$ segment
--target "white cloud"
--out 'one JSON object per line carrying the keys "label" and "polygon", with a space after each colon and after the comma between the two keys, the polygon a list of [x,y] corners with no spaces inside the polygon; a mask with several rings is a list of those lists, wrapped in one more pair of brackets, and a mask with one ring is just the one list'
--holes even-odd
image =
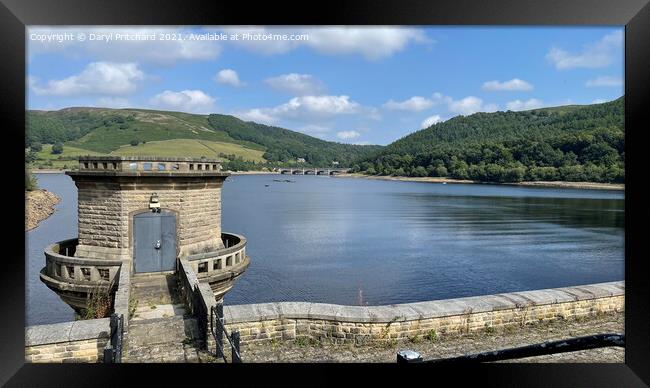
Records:
{"label": "white cloud", "polygon": [[428,117],[422,121],[421,126],[422,129],[427,128],[435,124],[443,121],[439,115],[435,115]]}
{"label": "white cloud", "polygon": [[338,115],[358,113],[362,112],[361,105],[353,101],[347,96],[343,95],[339,96],[324,95],[322,96],[301,96],[292,98],[287,102],[278,106],[269,108],[257,108],[251,109],[245,112],[235,113],[238,117],[245,117],[250,120],[255,122],[254,117],[267,123],[276,122],[283,119],[302,121],[306,121],[331,118]]}
{"label": "white cloud", "polygon": [[393,27],[327,27],[325,28],[311,29],[307,30],[309,37],[308,45],[319,52],[329,54],[345,54],[358,53],[371,60],[388,57],[399,51],[403,50],[410,42],[427,43],[431,42],[421,30],[409,28]]}
{"label": "white cloud", "polygon": [[[433,43],[422,30],[413,28],[395,27],[314,27],[291,29],[279,27],[229,27],[222,29],[228,33],[248,34],[249,38],[230,42],[255,52],[269,55],[285,53],[302,46],[310,48],[317,52],[330,55],[353,54],[359,54],[371,61],[390,56],[397,52],[402,50],[410,43]],[[307,38],[303,40],[283,40],[254,38],[258,36],[270,36],[271,34],[282,35],[297,35],[304,34]]]}
{"label": "white cloud", "polygon": [[[66,56],[77,57],[81,54],[89,54],[101,60],[121,62],[145,62],[168,66],[182,60],[206,60],[215,59],[219,54],[222,48],[217,41],[179,40],[163,40],[159,39],[160,34],[168,34],[172,36],[189,33],[188,29],[172,27],[149,28],[131,27],[101,27],[89,26],[87,27],[29,27],[27,33],[28,52],[30,56],[52,52],[63,52]],[[32,40],[32,36],[44,35],[70,33],[74,36],[80,33],[85,33],[86,40],[82,42],[76,39],[71,41],[52,42]],[[155,37],[155,40],[117,39],[117,34],[127,37]],[[92,40],[91,37],[112,36],[112,40],[108,42],[104,40]]]}
{"label": "white cloud", "polygon": [[354,101],[350,100],[349,96],[344,95],[338,96],[308,96],[294,97],[288,102],[274,109],[277,113],[290,115],[296,112],[307,112],[317,114],[331,115],[355,113],[359,110],[360,105]]}
{"label": "white cloud", "polygon": [[592,101],[591,104],[599,104],[608,102],[610,100],[602,99],[596,99]]}
{"label": "white cloud", "polygon": [[619,30],[606,35],[601,40],[585,45],[580,53],[571,53],[565,50],[553,46],[546,56],[547,60],[551,62],[557,69],[562,70],[576,68],[599,68],[608,66],[616,60],[623,60],[623,31]]}
{"label": "white cloud", "polygon": [[533,85],[523,80],[516,78],[508,81],[500,82],[496,80],[485,82],[482,87],[483,90],[488,91],[529,91],[533,89]]}
{"label": "white cloud", "polygon": [[586,87],[618,87],[623,85],[623,81],[622,78],[611,76],[601,76],[594,79],[591,79],[586,82]]}
{"label": "white cloud", "polygon": [[495,112],[498,108],[496,104],[484,104],[482,99],[473,96],[469,96],[459,100],[451,100],[448,105],[448,108],[451,112],[463,115],[469,115],[478,112]]}
{"label": "white cloud", "polygon": [[60,80],[52,80],[48,81],[46,86],[38,86],[33,77],[29,80],[31,88],[38,95],[68,96],[89,95],[127,95],[136,92],[138,82],[144,80],[144,74],[135,63],[92,62],[85,67],[80,73]]}
{"label": "white cloud", "polygon": [[445,105],[448,111],[455,114],[468,115],[478,112],[493,112],[498,110],[498,105],[491,103],[484,103],[482,99],[474,96],[468,96],[462,99],[456,100],[439,92],[434,92],[430,100],[432,106]]}
{"label": "white cloud", "polygon": [[247,111],[241,112],[236,112],[232,114],[244,121],[252,121],[258,123],[269,125],[275,124],[278,120],[277,118],[272,116],[269,114],[264,112],[263,109],[258,108],[254,108]]}
{"label": "white cloud", "polygon": [[185,90],[178,92],[167,90],[153,97],[149,102],[155,107],[163,109],[176,110],[185,112],[206,114],[214,112],[214,107],[215,99],[204,92],[200,90]]}
{"label": "white cloud", "polygon": [[267,84],[272,88],[276,90],[289,93],[296,96],[307,95],[319,95],[325,91],[325,86],[322,81],[309,74],[303,74],[291,73],[269,78],[264,81]]}
{"label": "white cloud", "polygon": [[240,81],[239,77],[236,71],[229,69],[221,69],[214,78],[217,83],[229,85],[235,87],[240,87],[244,85],[244,83]]}
{"label": "white cloud", "polygon": [[345,131],[337,132],[337,137],[343,140],[350,140],[355,139],[361,136],[362,135],[358,132],[353,130],[349,131]]}
{"label": "white cloud", "polygon": [[404,101],[400,102],[395,101],[391,99],[382,106],[385,108],[391,110],[403,110],[415,112],[425,110],[433,106],[435,102],[429,99],[422,97],[418,96],[414,96]]}
{"label": "white cloud", "polygon": [[511,101],[506,104],[506,107],[508,110],[517,111],[536,109],[540,108],[544,106],[543,101],[538,99],[532,98],[526,101],[517,100]]}

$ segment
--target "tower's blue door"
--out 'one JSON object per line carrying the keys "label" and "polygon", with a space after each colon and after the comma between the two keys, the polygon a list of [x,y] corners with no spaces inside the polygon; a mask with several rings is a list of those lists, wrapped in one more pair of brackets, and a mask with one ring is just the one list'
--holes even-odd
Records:
{"label": "tower's blue door", "polygon": [[139,273],[146,272],[151,272],[170,271],[175,269],[176,253],[176,220],[174,214],[169,212],[163,212],[159,213],[142,213],[134,216],[134,252],[135,272]]}

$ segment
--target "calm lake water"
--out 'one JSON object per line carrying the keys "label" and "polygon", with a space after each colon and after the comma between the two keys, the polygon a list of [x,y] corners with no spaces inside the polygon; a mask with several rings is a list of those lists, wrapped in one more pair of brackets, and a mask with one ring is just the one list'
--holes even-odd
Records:
{"label": "calm lake water", "polygon": [[[224,185],[222,230],[246,235],[251,262],[249,269],[224,299],[227,304],[256,303],[279,301],[305,301],[355,305],[382,305],[622,280],[624,275],[624,192],[585,190],[534,188],[492,185],[439,184],[305,176],[249,175],[230,177]],[[73,311],[39,281],[38,274],[45,261],[43,250],[47,244],[77,236],[76,187],[68,176],[61,174],[37,174],[40,186],[62,197],[55,214],[28,233],[27,284],[27,325],[73,320]],[[293,183],[276,182],[272,179],[291,179]]]}

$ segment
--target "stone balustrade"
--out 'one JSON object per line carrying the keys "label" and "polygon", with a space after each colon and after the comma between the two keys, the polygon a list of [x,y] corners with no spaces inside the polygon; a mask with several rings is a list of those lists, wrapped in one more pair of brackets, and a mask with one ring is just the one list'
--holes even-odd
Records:
{"label": "stone balustrade", "polygon": [[207,278],[220,280],[232,277],[233,274],[238,274],[244,271],[250,263],[250,259],[246,254],[246,238],[240,235],[227,233],[222,233],[221,237],[224,244],[225,248],[191,255],[185,257],[189,264],[200,280]]}
{"label": "stone balustrade", "polygon": [[179,158],[146,157],[104,156],[83,156],[79,158],[79,172],[90,172],[94,173],[103,172],[140,172],[163,173],[192,173],[221,172],[222,168],[220,160],[214,159]]}
{"label": "stone balustrade", "polygon": [[78,239],[69,239],[52,244],[47,247],[44,252],[46,257],[46,265],[42,271],[42,275],[46,276],[53,281],[78,284],[88,286],[104,286],[110,284],[115,278],[122,264],[121,260],[94,259],[90,258],[74,257]]}

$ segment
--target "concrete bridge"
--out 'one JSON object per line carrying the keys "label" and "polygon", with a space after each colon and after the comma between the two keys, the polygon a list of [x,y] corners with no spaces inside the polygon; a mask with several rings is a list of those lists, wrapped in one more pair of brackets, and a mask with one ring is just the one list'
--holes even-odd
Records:
{"label": "concrete bridge", "polygon": [[281,174],[290,175],[336,175],[349,172],[351,170],[348,168],[306,168],[288,168],[280,169]]}

